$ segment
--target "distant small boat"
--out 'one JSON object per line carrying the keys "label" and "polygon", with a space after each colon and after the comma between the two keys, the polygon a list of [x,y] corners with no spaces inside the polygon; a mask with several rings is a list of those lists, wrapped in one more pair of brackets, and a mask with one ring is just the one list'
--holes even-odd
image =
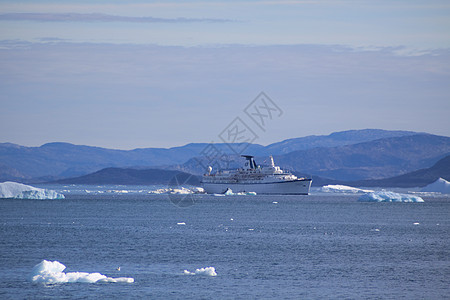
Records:
{"label": "distant small boat", "polygon": [[275,166],[274,161],[272,156],[270,156],[270,166],[260,166],[256,164],[253,156],[247,155],[242,155],[246,160],[242,168],[231,170],[219,170],[215,173],[212,173],[212,167],[208,167],[207,173],[203,175],[202,182],[203,187],[206,192],[212,194],[221,194],[226,193],[227,189],[231,189],[235,193],[243,193],[254,192],[258,194],[281,194],[304,195],[308,196],[312,180],[307,178],[299,178],[289,172],[283,171],[279,166]]}

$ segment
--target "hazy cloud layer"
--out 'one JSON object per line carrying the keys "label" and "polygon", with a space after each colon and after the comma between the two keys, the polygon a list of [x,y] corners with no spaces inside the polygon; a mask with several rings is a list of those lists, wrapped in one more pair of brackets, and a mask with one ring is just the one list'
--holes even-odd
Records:
{"label": "hazy cloud layer", "polygon": [[136,17],[112,15],[97,13],[24,13],[9,13],[5,14],[0,14],[0,20],[7,21],[27,21],[50,22],[117,22],[140,23],[181,23],[204,22],[232,22],[232,20],[225,19],[203,18],[166,18],[144,17]]}

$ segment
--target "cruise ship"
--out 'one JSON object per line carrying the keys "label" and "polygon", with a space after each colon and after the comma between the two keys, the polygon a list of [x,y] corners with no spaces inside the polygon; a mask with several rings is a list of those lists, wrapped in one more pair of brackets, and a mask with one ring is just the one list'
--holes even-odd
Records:
{"label": "cruise ship", "polygon": [[212,173],[212,167],[208,166],[207,173],[203,175],[202,182],[203,187],[206,193],[215,194],[225,193],[229,188],[235,193],[243,193],[254,192],[258,194],[299,195],[308,195],[310,188],[312,179],[303,178],[299,178],[289,172],[283,171],[279,166],[275,166],[274,161],[272,156],[270,156],[270,166],[260,166],[256,164],[253,156],[247,155],[241,155],[246,159],[243,167],[238,169],[230,170],[219,170],[215,173]]}

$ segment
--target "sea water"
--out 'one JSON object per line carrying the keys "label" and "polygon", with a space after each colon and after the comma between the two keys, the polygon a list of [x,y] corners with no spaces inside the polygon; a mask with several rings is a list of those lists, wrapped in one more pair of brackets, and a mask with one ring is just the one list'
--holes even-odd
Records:
{"label": "sea water", "polygon": [[[129,187],[55,186],[67,196],[62,200],[42,200],[0,199],[0,299],[81,299],[85,298],[110,299],[137,298],[160,299],[439,299],[450,298],[450,199],[442,196],[422,196],[424,203],[366,203],[357,201],[359,195],[338,195],[316,194],[305,196],[231,196],[193,195],[194,205],[183,207],[175,206],[168,195],[148,194],[148,187]],[[134,278],[134,283],[69,283],[53,284],[33,283],[27,280],[31,270],[43,260],[58,261],[67,267],[65,272],[98,272],[112,278],[123,277]],[[197,269],[207,271],[212,266],[218,276],[193,275]]]}

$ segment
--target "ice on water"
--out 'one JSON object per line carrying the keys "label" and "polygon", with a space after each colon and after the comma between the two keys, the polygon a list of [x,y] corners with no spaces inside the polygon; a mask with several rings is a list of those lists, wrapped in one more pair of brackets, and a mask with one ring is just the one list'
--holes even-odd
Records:
{"label": "ice on water", "polygon": [[115,278],[108,277],[99,273],[76,272],[72,272],[64,273],[66,266],[61,263],[57,261],[50,261],[44,260],[35,266],[32,270],[29,276],[29,281],[36,283],[54,284],[61,283],[106,283],[111,282],[118,283],[116,282],[125,283],[133,283],[135,279],[123,277]]}
{"label": "ice on water", "polygon": [[150,191],[149,190],[149,194],[196,194],[203,193],[205,192],[203,188],[199,187],[193,187],[189,188],[183,187],[179,187],[181,188],[162,188]]}
{"label": "ice on water", "polygon": [[212,194],[215,196],[225,196],[246,195],[251,195],[253,196],[258,194],[255,192],[242,192],[234,193],[231,188],[227,188],[227,190],[222,194]]}
{"label": "ice on water", "polygon": [[0,184],[0,198],[4,198],[27,199],[65,199],[64,195],[53,190],[43,189],[34,187],[27,185],[14,182],[5,182]]}
{"label": "ice on water", "polygon": [[206,267],[204,268],[196,269],[195,272],[191,272],[187,270],[184,270],[184,274],[187,275],[194,275],[211,276],[217,276],[217,274],[214,267]]}
{"label": "ice on water", "polygon": [[421,189],[421,192],[435,192],[445,194],[450,194],[450,182],[442,178],[439,178],[439,179],[432,183],[428,185]]}
{"label": "ice on water", "polygon": [[358,201],[367,202],[424,202],[424,200],[420,197],[412,195],[407,194],[403,194],[382,190],[384,191],[373,192],[367,193],[359,197]]}
{"label": "ice on water", "polygon": [[373,190],[366,190],[353,187],[349,186],[341,185],[325,185],[327,186],[323,186],[320,190],[320,192],[329,193],[353,193],[351,194],[366,193],[373,192]]}

